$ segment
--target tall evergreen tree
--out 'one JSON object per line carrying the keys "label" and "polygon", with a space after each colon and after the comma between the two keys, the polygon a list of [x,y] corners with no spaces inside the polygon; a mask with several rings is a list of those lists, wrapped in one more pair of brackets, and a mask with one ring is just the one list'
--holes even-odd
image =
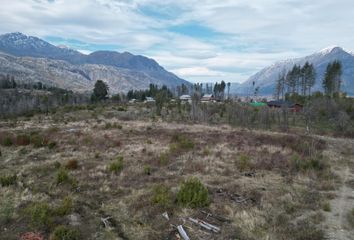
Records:
{"label": "tall evergreen tree", "polygon": [[285,69],[281,72],[283,73],[280,73],[276,82],[275,91],[274,96],[277,100],[285,98],[284,97],[286,81],[286,73]]}
{"label": "tall evergreen tree", "polygon": [[91,100],[94,101],[98,101],[105,100],[107,98],[108,92],[109,89],[107,84],[101,80],[97,80],[94,87],[93,93],[91,97]]}
{"label": "tall evergreen tree", "polygon": [[332,97],[335,93],[339,93],[340,91],[341,84],[342,66],[341,62],[337,60],[333,62],[328,64],[327,67],[324,79],[323,80],[323,87],[326,94]]}

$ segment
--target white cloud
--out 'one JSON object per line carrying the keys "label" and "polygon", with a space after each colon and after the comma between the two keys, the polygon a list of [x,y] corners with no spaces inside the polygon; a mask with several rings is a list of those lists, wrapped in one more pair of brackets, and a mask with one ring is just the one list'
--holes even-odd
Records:
{"label": "white cloud", "polygon": [[[212,78],[217,80],[244,81],[251,74],[276,61],[291,57],[306,55],[333,44],[354,50],[354,34],[352,27],[354,12],[354,1],[350,0],[254,0],[250,1],[238,0],[173,0],[82,0],[78,1],[66,0],[49,1],[45,0],[1,0],[0,17],[0,33],[19,31],[40,37],[55,36],[71,39],[75,39],[93,44],[102,44],[117,45],[121,51],[131,51],[136,54],[143,54],[154,58],[169,70],[173,70],[189,80],[200,81],[208,81]],[[201,38],[179,34],[171,31],[170,27],[192,22],[211,29],[217,34],[210,37]],[[168,18],[144,14],[141,7],[148,7]],[[85,48],[79,51],[89,53]]]}
{"label": "white cloud", "polygon": [[209,69],[205,67],[191,67],[187,68],[183,68],[171,70],[174,72],[179,75],[183,77],[218,77],[223,76],[225,75],[221,72],[214,71]]}

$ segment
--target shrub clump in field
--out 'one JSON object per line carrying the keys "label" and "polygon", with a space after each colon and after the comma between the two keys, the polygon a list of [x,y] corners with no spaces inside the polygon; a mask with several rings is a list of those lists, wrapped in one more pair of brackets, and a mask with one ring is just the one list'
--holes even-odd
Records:
{"label": "shrub clump in field", "polygon": [[56,181],[57,185],[64,183],[73,183],[73,179],[70,178],[68,171],[64,168],[59,168],[59,169],[56,176]]}
{"label": "shrub clump in field", "polygon": [[31,136],[31,142],[35,148],[40,148],[45,146],[48,145],[48,140],[44,137],[40,135],[36,134],[35,134]]}
{"label": "shrub clump in field", "polygon": [[194,149],[195,145],[193,141],[185,136],[176,134],[172,137],[171,142],[169,146],[171,154],[172,153],[176,153],[180,151],[189,151]]}
{"label": "shrub clump in field", "polygon": [[162,207],[168,207],[172,205],[172,194],[169,188],[163,185],[158,185],[153,188],[152,203],[158,205]]}
{"label": "shrub clump in field", "polygon": [[16,145],[19,146],[26,146],[30,144],[31,143],[31,139],[29,135],[23,134],[19,135],[16,138]]}
{"label": "shrub clump in field", "polygon": [[147,175],[151,175],[151,171],[152,171],[150,166],[149,165],[145,165],[147,166],[144,166],[144,174]]}
{"label": "shrub clump in field", "polygon": [[2,142],[2,145],[8,147],[12,146],[13,145],[13,141],[11,137],[8,136],[4,138]]}
{"label": "shrub clump in field", "polygon": [[79,165],[77,160],[73,159],[69,160],[68,160],[65,165],[65,168],[69,170],[74,170],[78,169]]}
{"label": "shrub clump in field", "polygon": [[354,228],[354,207],[348,214],[347,216],[348,222],[353,230]]}
{"label": "shrub clump in field", "polygon": [[180,187],[180,189],[177,194],[177,202],[181,205],[185,207],[190,207],[194,208],[201,207],[205,207],[209,205],[210,204],[209,193],[207,188],[201,183],[199,179],[195,178],[190,178],[182,183]]}
{"label": "shrub clump in field", "polygon": [[37,202],[39,203],[34,203],[29,206],[25,209],[25,212],[30,219],[33,226],[39,228],[46,228],[50,226],[53,220],[52,217],[52,212],[48,204],[44,202]]}
{"label": "shrub clump in field", "polygon": [[324,160],[322,156],[318,155],[313,157],[307,157],[301,158],[298,154],[297,156],[296,154],[292,156],[291,161],[292,168],[297,172],[305,172],[311,170],[319,172],[328,168],[328,166]]}
{"label": "shrub clump in field", "polygon": [[3,224],[9,223],[12,219],[15,211],[15,208],[12,199],[11,199],[7,197],[0,201],[0,225]]}
{"label": "shrub clump in field", "polygon": [[237,166],[238,168],[241,172],[252,169],[253,168],[253,164],[251,163],[251,159],[248,155],[244,154],[241,154],[239,157],[239,158],[237,162]]}
{"label": "shrub clump in field", "polygon": [[14,175],[12,175],[0,176],[0,185],[3,187],[5,187],[16,184],[17,177],[15,173]]}
{"label": "shrub clump in field", "polygon": [[117,159],[110,163],[109,167],[109,171],[113,172],[113,173],[117,174],[123,170],[123,158],[122,156],[118,156]]}
{"label": "shrub clump in field", "polygon": [[57,227],[56,227],[51,235],[50,239],[53,240],[78,240],[82,239],[79,230],[65,226],[61,225]]}
{"label": "shrub clump in field", "polygon": [[73,202],[72,198],[68,197],[65,197],[59,206],[55,209],[55,213],[59,216],[64,216],[70,214],[73,210]]}

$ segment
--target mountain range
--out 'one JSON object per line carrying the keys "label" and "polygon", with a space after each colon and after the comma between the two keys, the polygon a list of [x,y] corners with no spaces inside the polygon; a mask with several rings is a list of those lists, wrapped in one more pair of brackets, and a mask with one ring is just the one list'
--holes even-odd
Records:
{"label": "mountain range", "polygon": [[171,88],[175,87],[183,83],[189,85],[190,83],[167,71],[154,60],[143,56],[133,54],[126,52],[122,53],[111,51],[97,51],[87,55],[75,50],[62,46],[55,46],[39,38],[25,35],[21,33],[9,33],[0,35],[0,73],[13,75],[16,80],[23,82],[35,82],[40,81],[46,84],[76,91],[83,92],[92,90],[94,83],[99,79],[107,82],[112,93],[122,92],[126,92],[130,90],[144,89],[148,88],[149,84],[155,84],[160,86],[165,85]]}
{"label": "mountain range", "polygon": [[324,77],[327,65],[331,62],[335,60],[341,61],[343,70],[342,79],[342,91],[346,92],[351,95],[354,95],[354,55],[352,52],[344,50],[343,48],[337,46],[329,47],[311,55],[301,58],[291,59],[278,62],[264,69],[252,76],[246,81],[238,86],[233,92],[242,95],[251,95],[253,92],[253,82],[255,82],[255,87],[259,87],[259,95],[272,95],[274,92],[276,80],[283,71],[288,72],[295,64],[303,66],[307,61],[313,64],[317,73],[316,78],[316,82],[313,91],[323,91],[322,84],[322,80]]}

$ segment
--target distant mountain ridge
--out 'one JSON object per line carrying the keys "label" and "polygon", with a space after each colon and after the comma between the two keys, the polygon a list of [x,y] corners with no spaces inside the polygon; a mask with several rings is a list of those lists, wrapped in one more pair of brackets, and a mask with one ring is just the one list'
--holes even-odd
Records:
{"label": "distant mountain ridge", "polygon": [[313,91],[323,91],[322,86],[322,82],[328,63],[337,60],[341,61],[343,66],[342,85],[341,89],[349,94],[354,95],[354,56],[352,52],[347,51],[340,47],[336,46],[332,46],[313,54],[302,58],[298,58],[281,61],[263,69],[251,77],[237,88],[235,92],[239,94],[252,94],[253,88],[253,82],[255,82],[255,87],[259,87],[261,95],[271,95],[274,93],[275,83],[279,75],[283,71],[289,71],[295,64],[303,66],[307,61],[313,64],[316,70],[316,82]]}
{"label": "distant mountain ridge", "polygon": [[[48,84],[69,88],[73,85],[73,90],[80,91],[90,90],[96,79],[102,79],[109,83],[112,91],[115,92],[121,91],[125,92],[131,89],[142,89],[147,88],[150,83],[171,87],[175,87],[183,83],[189,85],[190,83],[167,71],[154,60],[143,56],[131,54],[127,52],[121,53],[110,51],[97,51],[87,55],[83,54],[78,51],[62,46],[55,46],[39,38],[31,36],[27,36],[21,33],[9,33],[0,36],[0,52],[5,53],[0,55],[0,73],[11,74],[22,81],[32,81],[32,79],[40,79]],[[57,74],[48,74],[53,71]],[[59,80],[56,78],[66,78]]]}

